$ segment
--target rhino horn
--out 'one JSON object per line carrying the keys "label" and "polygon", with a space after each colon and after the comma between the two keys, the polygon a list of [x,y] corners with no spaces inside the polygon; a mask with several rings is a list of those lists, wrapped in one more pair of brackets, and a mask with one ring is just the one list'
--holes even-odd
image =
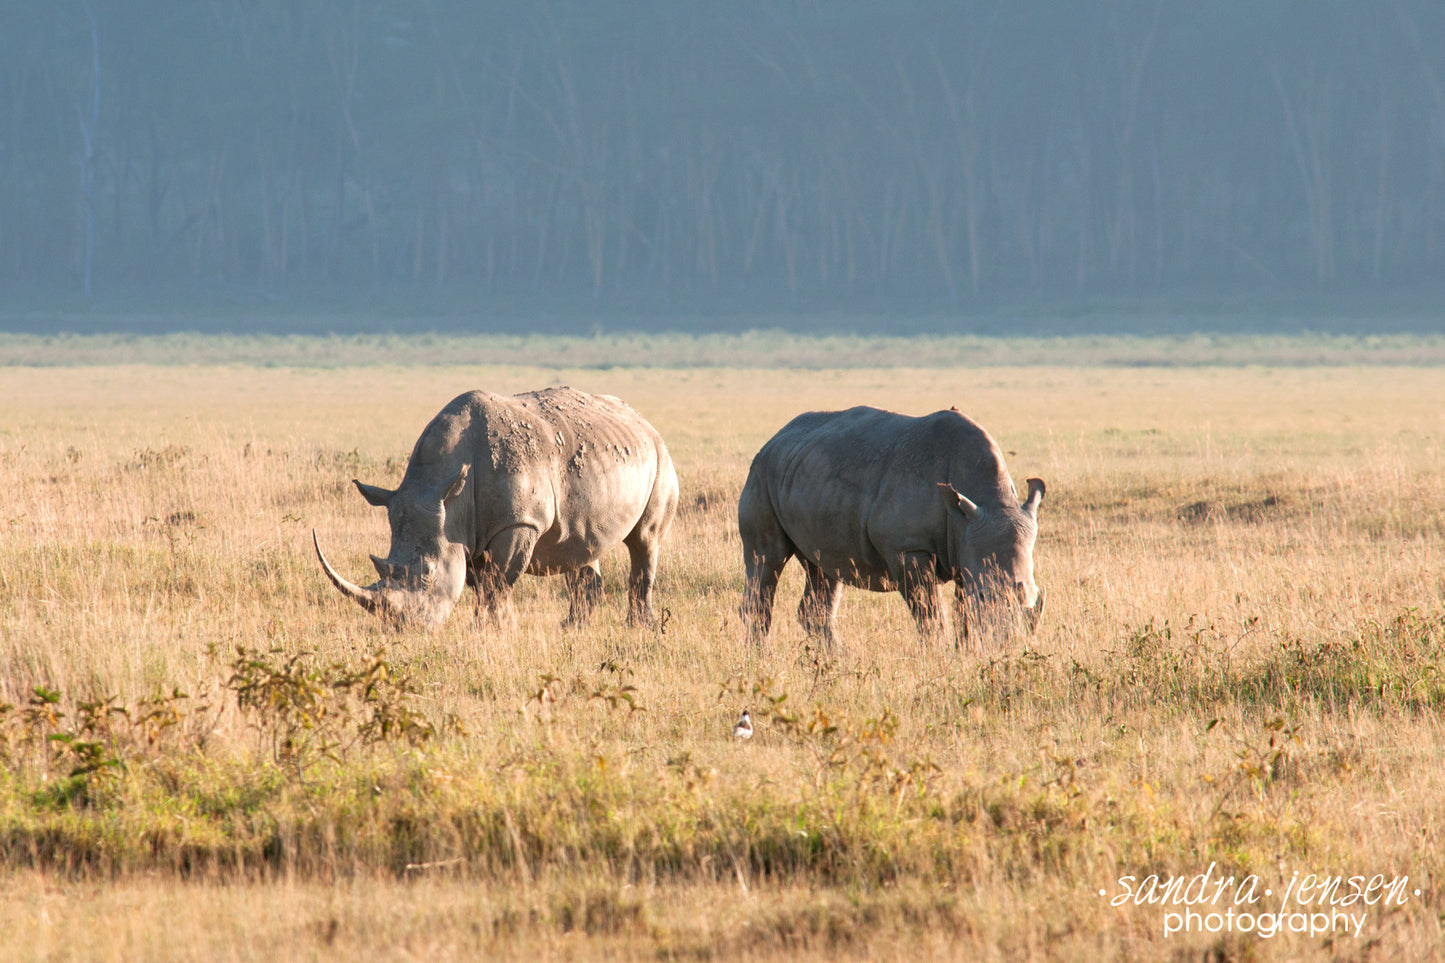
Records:
{"label": "rhino horn", "polygon": [[937,486],[946,505],[957,508],[966,519],[971,519],[979,510],[977,505],[971,500],[955,489],[949,482],[938,482]]}
{"label": "rhino horn", "polygon": [[469,465],[463,464],[454,478],[448,485],[443,496],[443,503],[451,500],[461,493],[469,474]]}
{"label": "rhino horn", "polygon": [[355,601],[369,612],[376,612],[382,605],[382,600],[375,591],[358,586],[346,579],[333,569],[326,558],[319,544],[319,538],[313,528],[313,541],[317,555],[328,578],[343,594]]}

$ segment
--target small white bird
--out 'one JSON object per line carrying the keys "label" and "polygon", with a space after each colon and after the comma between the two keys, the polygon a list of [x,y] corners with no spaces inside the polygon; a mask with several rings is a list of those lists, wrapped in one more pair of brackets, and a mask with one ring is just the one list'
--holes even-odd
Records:
{"label": "small white bird", "polygon": [[734,728],[734,737],[740,740],[745,740],[750,738],[753,734],[753,726],[749,711],[745,709],[742,713],[741,717]]}

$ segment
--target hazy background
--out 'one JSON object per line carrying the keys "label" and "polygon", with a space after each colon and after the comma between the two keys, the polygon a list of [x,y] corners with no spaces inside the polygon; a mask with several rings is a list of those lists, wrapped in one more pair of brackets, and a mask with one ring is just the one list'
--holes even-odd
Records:
{"label": "hazy background", "polygon": [[898,331],[1056,332],[1129,328],[1441,331],[1445,265],[1445,5],[1435,0],[1113,0],[727,0],[545,0],[501,3],[449,0],[0,0],[0,328],[12,330],[738,330],[756,327]]}

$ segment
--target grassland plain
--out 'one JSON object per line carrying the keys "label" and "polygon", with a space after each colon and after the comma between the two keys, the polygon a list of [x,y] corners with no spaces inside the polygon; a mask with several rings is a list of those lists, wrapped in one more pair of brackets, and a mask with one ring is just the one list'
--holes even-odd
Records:
{"label": "grassland plain", "polygon": [[[1441,913],[1445,675],[1445,378],[1425,366],[995,367],[565,367],[553,357],[536,366],[13,365],[0,372],[0,792],[0,959],[586,958],[894,959],[1445,958]],[[589,629],[564,632],[557,580],[523,580],[513,629],[482,629],[461,609],[435,634],[390,632],[327,586],[308,545],[315,526],[341,570],[359,579],[386,542],[384,519],[351,489],[350,478],[393,484],[423,423],[462,389],[521,390],[560,382],[626,397],[669,439],[684,492],[657,593],[668,614],[661,630],[629,630],[623,618],[623,558],[604,563],[608,600]],[[1038,634],[976,656],[921,645],[898,597],[845,593],[840,652],[817,652],[790,617],[802,580],[790,571],[773,640],[749,652],[735,616],[742,581],[733,507],[753,451],[795,412],[861,403],[920,413],[955,404],[992,430],[1015,473],[1048,479],[1036,560],[1049,605]],[[1359,930],[1262,935],[1236,927],[1165,934],[1174,904],[1111,905],[1151,875],[1193,878],[1214,866],[1212,878],[1258,876],[1260,902],[1235,906],[1236,886],[1200,911],[1275,913],[1292,878],[1409,875],[1396,899],[1325,907],[1360,917]],[[731,722],[751,706],[759,734],[737,745]]]}
{"label": "grassland plain", "polygon": [[[1238,366],[1445,365],[1445,336],[1438,334],[1349,335],[1316,333],[1280,334],[1197,333],[1165,336],[1095,335],[1006,337],[969,335],[811,335],[765,329],[732,334],[598,334],[588,337],[506,334],[346,335],[223,335],[173,334],[47,335],[0,333],[0,366],[52,366],[146,364],[243,364],[272,367],[330,368],[383,365],[516,365],[557,370],[627,367],[691,368],[702,367],[845,369],[882,367],[967,368],[1040,365],[1161,367]],[[1008,322],[998,319],[994,325],[1008,331]],[[64,317],[51,322],[63,327]]]}

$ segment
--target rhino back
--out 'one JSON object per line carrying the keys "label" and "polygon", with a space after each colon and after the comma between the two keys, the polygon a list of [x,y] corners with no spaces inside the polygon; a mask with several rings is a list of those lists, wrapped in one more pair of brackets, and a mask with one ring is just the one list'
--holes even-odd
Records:
{"label": "rhino back", "polygon": [[755,457],[747,483],[764,493],[785,533],[803,555],[851,583],[882,590],[896,582],[898,559],[905,552],[924,551],[941,559],[947,556],[949,518],[936,484],[947,481],[982,505],[1017,503],[998,448],[978,425],[953,410],[916,418],[865,406],[837,412],[811,412],[797,417],[776,434]]}
{"label": "rhino back", "polygon": [[479,516],[493,529],[521,522],[535,525],[541,533],[533,558],[536,571],[558,570],[589,562],[621,540],[639,521],[660,480],[676,488],[675,473],[661,437],[634,409],[612,396],[587,394],[570,388],[551,388],[510,397],[490,395],[484,408],[486,430],[480,434],[476,468],[484,472],[477,489]]}

